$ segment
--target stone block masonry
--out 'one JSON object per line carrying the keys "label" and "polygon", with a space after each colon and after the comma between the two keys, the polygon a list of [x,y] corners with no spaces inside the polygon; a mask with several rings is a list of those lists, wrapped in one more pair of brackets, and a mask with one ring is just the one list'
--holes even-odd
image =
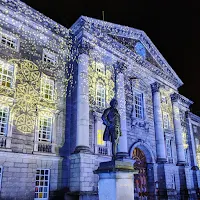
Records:
{"label": "stone block masonry", "polygon": [[94,174],[93,171],[97,169],[96,161],[97,155],[87,154],[81,153],[77,153],[79,154],[72,154],[70,157],[70,191],[75,192],[91,192],[94,190],[95,182],[95,176],[98,176]]}
{"label": "stone block masonry", "polygon": [[54,156],[37,155],[25,154],[9,152],[0,152],[0,165],[2,168],[2,181],[0,191],[0,199],[4,200],[5,199],[26,200],[30,200],[34,199],[35,189],[35,178],[37,169],[50,169],[50,180],[49,184],[50,186],[49,191],[54,191],[58,189],[59,181],[59,173],[61,172],[60,165],[62,159],[60,157]]}

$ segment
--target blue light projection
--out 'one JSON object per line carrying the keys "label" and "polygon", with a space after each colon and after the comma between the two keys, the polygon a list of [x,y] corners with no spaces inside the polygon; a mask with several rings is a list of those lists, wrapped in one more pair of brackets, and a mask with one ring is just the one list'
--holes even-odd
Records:
{"label": "blue light projection", "polygon": [[135,50],[138,55],[140,55],[144,60],[146,57],[146,50],[144,46],[139,42],[137,42],[135,46]]}

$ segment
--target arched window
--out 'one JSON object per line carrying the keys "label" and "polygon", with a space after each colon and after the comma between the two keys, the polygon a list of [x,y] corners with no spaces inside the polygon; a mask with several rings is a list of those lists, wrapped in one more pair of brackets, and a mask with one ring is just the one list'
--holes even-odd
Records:
{"label": "arched window", "polygon": [[100,107],[105,107],[105,86],[103,84],[99,83],[98,82],[96,89],[96,105]]}

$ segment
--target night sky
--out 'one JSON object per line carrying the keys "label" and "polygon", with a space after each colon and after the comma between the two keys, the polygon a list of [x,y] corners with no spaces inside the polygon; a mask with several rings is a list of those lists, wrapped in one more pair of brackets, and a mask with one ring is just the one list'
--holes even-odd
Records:
{"label": "night sky", "polygon": [[72,0],[58,0],[54,1],[46,0],[22,0],[33,8],[39,11],[52,19],[68,28],[82,15],[99,19],[102,19],[102,10],[105,14],[105,21],[128,26],[145,31],[152,41],[180,78],[184,82],[183,86],[179,88],[179,92],[194,102],[194,103],[191,107],[192,112],[200,116],[200,65],[199,63],[200,53],[199,49],[200,45],[200,8],[197,4],[200,2],[191,0],[186,3],[183,1],[171,1],[161,0],[157,1],[149,0],[145,1],[141,0],[124,0],[119,3],[116,1],[112,1],[113,3],[106,1],[98,0],[100,1],[92,1],[84,0],[80,1]]}

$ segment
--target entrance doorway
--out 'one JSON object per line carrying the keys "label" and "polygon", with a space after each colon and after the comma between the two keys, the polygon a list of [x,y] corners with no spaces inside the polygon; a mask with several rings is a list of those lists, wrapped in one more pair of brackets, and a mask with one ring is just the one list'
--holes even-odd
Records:
{"label": "entrance doorway", "polygon": [[134,167],[137,171],[138,169],[138,174],[135,174],[134,177],[134,193],[135,199],[142,200],[147,200],[147,173],[146,168],[147,170],[146,158],[143,152],[139,148],[135,148],[133,152],[133,154],[132,158],[136,161],[134,165]]}

